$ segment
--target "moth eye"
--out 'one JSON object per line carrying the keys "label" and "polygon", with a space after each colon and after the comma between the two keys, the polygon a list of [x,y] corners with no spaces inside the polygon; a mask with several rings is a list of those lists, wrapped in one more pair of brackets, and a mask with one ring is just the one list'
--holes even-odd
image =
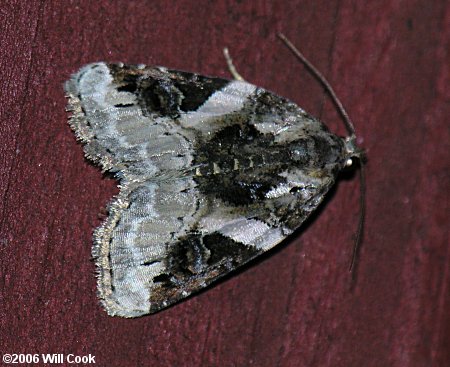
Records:
{"label": "moth eye", "polygon": [[294,194],[301,190],[301,188],[299,187],[294,187],[290,189],[290,193]]}
{"label": "moth eye", "polygon": [[350,158],[348,159],[347,160],[345,164],[346,167],[348,167],[352,166],[353,162],[354,161]]}

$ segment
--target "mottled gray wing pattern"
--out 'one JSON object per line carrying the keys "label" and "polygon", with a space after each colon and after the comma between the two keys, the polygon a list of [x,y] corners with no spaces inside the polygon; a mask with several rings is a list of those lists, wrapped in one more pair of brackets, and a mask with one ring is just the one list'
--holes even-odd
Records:
{"label": "mottled gray wing pattern", "polygon": [[97,63],[85,66],[68,81],[65,87],[69,98],[70,124],[76,135],[83,142],[86,155],[106,171],[114,172],[120,181],[120,193],[109,205],[109,218],[96,230],[93,253],[97,263],[99,296],[109,315],[132,317],[155,312],[191,294],[277,244],[300,225],[322,200],[346,160],[345,141],[328,132],[324,125],[309,116],[295,104],[246,82],[232,81],[154,67]]}

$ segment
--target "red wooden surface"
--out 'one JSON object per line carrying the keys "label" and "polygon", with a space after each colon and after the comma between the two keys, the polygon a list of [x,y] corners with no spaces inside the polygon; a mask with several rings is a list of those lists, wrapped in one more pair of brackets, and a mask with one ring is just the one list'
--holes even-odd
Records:
{"label": "red wooden surface", "polygon": [[[449,60],[450,7],[447,1],[251,1],[116,1],[3,1],[0,10],[0,353],[67,353],[95,355],[97,366],[450,366],[450,316],[448,216],[449,160]],[[342,180],[320,211],[288,244],[205,292],[156,315],[131,320],[108,317],[97,301],[93,262],[90,258],[92,231],[100,222],[98,214],[117,190],[114,183],[86,161],[67,124],[62,83],[84,63],[100,60],[155,64],[217,76],[228,76],[221,48],[228,46],[239,71],[247,80],[288,97],[326,122],[332,130],[344,134],[343,126],[322,89],[274,36],[277,31],[284,31],[331,81],[355,122],[360,141],[367,150],[367,219],[356,284],[351,288],[347,270],[358,213],[358,179]]]}

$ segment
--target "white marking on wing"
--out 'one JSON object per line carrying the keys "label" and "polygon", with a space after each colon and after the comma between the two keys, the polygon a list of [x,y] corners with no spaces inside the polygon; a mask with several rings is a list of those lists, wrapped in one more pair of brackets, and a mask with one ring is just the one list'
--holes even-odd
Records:
{"label": "white marking on wing", "polygon": [[246,102],[249,96],[255,92],[256,88],[254,85],[245,82],[237,81],[232,81],[222,89],[212,94],[206,102],[195,111],[191,111],[181,116],[180,122],[183,127],[194,128],[201,131],[205,134],[213,132],[221,127],[220,125],[214,124],[214,118],[232,113],[241,110]]}

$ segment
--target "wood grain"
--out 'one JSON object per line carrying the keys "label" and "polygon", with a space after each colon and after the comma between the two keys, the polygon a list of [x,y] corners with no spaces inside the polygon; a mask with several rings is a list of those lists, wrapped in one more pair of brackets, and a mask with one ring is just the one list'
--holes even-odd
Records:
{"label": "wood grain", "polygon": [[[0,13],[0,353],[53,353],[94,354],[98,366],[446,366],[450,365],[450,263],[448,230],[449,144],[450,6],[446,0],[357,2],[347,1],[179,1],[175,2],[39,1],[3,1]],[[93,261],[90,254],[92,230],[102,221],[98,214],[117,191],[114,181],[88,163],[68,126],[62,83],[83,64],[99,60],[154,64],[223,77],[228,75],[221,48],[228,46],[238,70],[247,80],[293,100],[328,124],[333,131],[345,134],[341,121],[321,88],[274,35],[282,30],[329,79],[353,118],[361,144],[367,149],[367,217],[356,282],[352,287],[347,269],[358,216],[358,176],[344,178],[315,216],[285,245],[201,294],[156,315],[132,320],[108,317],[97,301]]]}

